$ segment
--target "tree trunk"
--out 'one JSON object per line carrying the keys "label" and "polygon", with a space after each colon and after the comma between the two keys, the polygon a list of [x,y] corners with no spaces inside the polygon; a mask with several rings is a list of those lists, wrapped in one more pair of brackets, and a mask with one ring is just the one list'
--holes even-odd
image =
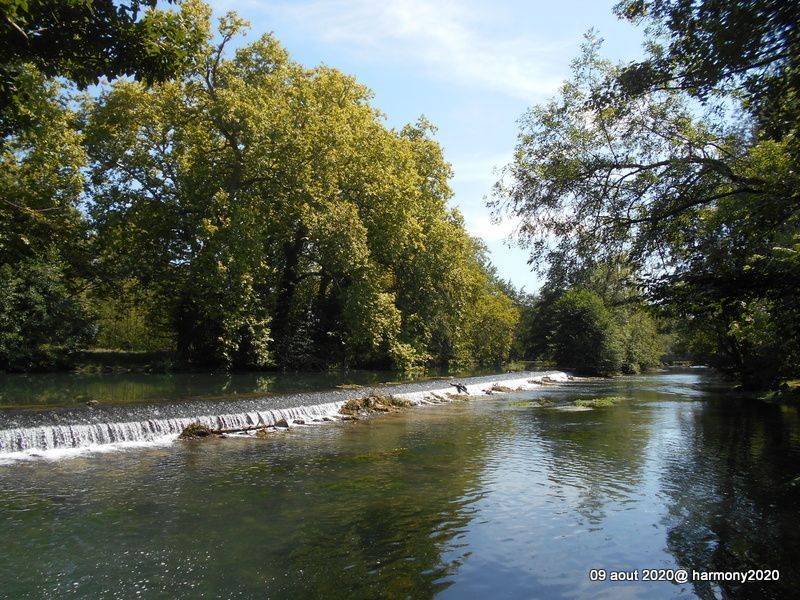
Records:
{"label": "tree trunk", "polygon": [[275,353],[282,367],[286,366],[287,351],[289,339],[293,332],[291,325],[291,313],[296,289],[300,280],[299,263],[306,241],[306,229],[304,225],[299,225],[291,238],[283,243],[284,264],[281,276],[272,327],[274,341]]}

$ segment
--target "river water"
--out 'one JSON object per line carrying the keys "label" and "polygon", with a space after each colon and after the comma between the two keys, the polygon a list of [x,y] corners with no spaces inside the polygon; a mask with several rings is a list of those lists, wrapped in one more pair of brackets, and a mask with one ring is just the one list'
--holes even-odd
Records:
{"label": "river water", "polygon": [[[0,464],[0,529],[4,556],[0,564],[0,598],[529,598],[792,598],[800,586],[800,423],[797,409],[738,398],[700,371],[551,385],[346,422],[294,428],[262,438],[236,438],[170,443],[107,453],[90,452],[64,459],[37,458]],[[645,568],[715,571],[778,570],[778,582],[642,582]],[[607,396],[622,398],[614,407],[575,411],[572,401]],[[639,581],[609,581],[612,570],[632,573]],[[606,581],[591,581],[591,569],[604,569]]]}

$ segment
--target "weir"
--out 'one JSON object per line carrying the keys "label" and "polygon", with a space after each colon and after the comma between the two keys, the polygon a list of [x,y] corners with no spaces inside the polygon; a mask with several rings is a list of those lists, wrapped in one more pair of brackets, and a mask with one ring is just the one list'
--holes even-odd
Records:
{"label": "weir", "polygon": [[[449,401],[456,390],[448,381],[437,380],[384,387],[366,387],[355,390],[340,390],[257,399],[208,402],[189,402],[128,407],[123,406],[43,411],[32,414],[16,413],[0,413],[0,461],[4,462],[35,457],[59,458],[89,451],[106,451],[128,447],[169,444],[190,424],[199,423],[213,429],[233,429],[259,425],[272,425],[283,420],[290,425],[320,423],[340,418],[338,411],[347,400],[372,395],[390,395],[407,400],[416,405],[436,404]],[[461,379],[471,397],[491,393],[493,386],[527,391],[541,385],[568,381],[568,375],[558,371],[518,373]]]}

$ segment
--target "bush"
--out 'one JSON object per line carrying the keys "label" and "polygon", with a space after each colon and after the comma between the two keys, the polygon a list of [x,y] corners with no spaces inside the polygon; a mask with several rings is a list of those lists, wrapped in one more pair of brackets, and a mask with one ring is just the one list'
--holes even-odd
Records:
{"label": "bush", "polygon": [[173,349],[174,341],[170,335],[168,317],[163,310],[157,309],[155,294],[140,288],[135,281],[127,281],[94,299],[93,310],[98,332],[96,342],[99,348],[138,352],[153,352]]}
{"label": "bush", "polygon": [[620,330],[624,351],[624,355],[621,370],[628,374],[634,374],[655,369],[660,366],[665,349],[665,343],[664,336],[659,333],[656,322],[648,313],[641,309],[636,309],[620,316],[617,320],[622,323]]}
{"label": "bush", "polygon": [[476,303],[473,307],[467,323],[468,346],[473,363],[483,367],[497,367],[507,361],[511,352],[516,330],[519,320],[519,311],[511,299],[500,290],[490,290],[481,293]]}
{"label": "bush", "polygon": [[605,306],[601,297],[592,291],[579,288],[574,288],[564,293],[555,303],[554,311],[553,355],[559,367],[573,369],[580,374],[595,375],[609,375],[619,372],[623,364],[624,351],[620,332],[610,312]]}
{"label": "bush", "polygon": [[93,331],[77,295],[69,286],[64,271],[64,265],[56,253],[50,253],[43,257],[29,258],[14,264],[3,264],[0,268],[0,355],[0,369],[14,371],[63,366],[71,355],[91,338]]}

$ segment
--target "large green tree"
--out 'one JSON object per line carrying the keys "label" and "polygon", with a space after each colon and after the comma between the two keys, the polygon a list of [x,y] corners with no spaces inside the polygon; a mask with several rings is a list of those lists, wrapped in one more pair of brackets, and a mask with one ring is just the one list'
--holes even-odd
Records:
{"label": "large green tree", "polygon": [[197,40],[197,33],[179,12],[150,10],[157,4],[154,0],[124,3],[86,0],[45,1],[41,0],[7,0],[0,2],[0,184],[0,286],[4,289],[0,305],[0,369],[28,369],[65,364],[68,353],[91,341],[94,331],[88,293],[100,278],[90,246],[91,230],[82,207],[86,158],[79,116],[73,111],[74,85],[84,88],[102,78],[129,75],[148,82],[167,78],[181,72]]}
{"label": "large green tree", "polygon": [[[491,287],[476,246],[464,230],[461,216],[447,208],[449,169],[425,119],[397,131],[386,128],[381,114],[370,105],[371,93],[352,78],[326,66],[309,70],[292,61],[270,34],[231,53],[230,44],[246,25],[233,14],[222,18],[216,41],[212,41],[209,10],[202,3],[188,2],[181,7],[186,20],[205,24],[205,42],[181,79],[148,88],[136,82],[120,82],[86,107],[86,136],[91,159],[91,207],[99,266],[112,280],[154,291],[172,320],[180,353],[190,362],[234,367],[277,365],[290,368],[336,364],[368,364],[406,368],[432,361],[469,362],[478,355],[468,342],[478,324],[491,322],[505,337],[515,321]],[[483,301],[485,319],[476,322],[469,310]],[[490,360],[501,360],[508,347],[501,342]],[[493,321],[494,309],[506,312]]]}
{"label": "large green tree", "polygon": [[762,134],[779,138],[797,129],[797,92],[800,87],[800,8],[797,3],[778,0],[738,0],[723,2],[712,0],[622,0],[615,9],[619,16],[637,24],[644,24],[651,35],[650,51],[645,59],[626,66],[615,82],[615,92],[630,95],[646,94],[653,90],[681,89],[698,98],[706,99],[723,94],[733,94],[744,99],[747,110],[756,116],[762,125]]}
{"label": "large green tree", "polygon": [[563,293],[556,302],[553,309],[554,316],[552,341],[553,345],[553,357],[560,366],[572,369],[581,374],[602,375],[611,375],[620,371],[623,358],[623,350],[618,329],[615,325],[611,314],[597,294],[585,289],[576,288]]}
{"label": "large green tree", "polygon": [[[599,42],[590,38],[574,67],[574,75],[554,101],[530,110],[523,119],[517,152],[496,192],[495,207],[522,218],[521,236],[530,244],[536,259],[547,259],[554,273],[567,280],[593,265],[624,257],[649,294],[706,341],[713,339],[715,361],[752,386],[763,385],[797,373],[798,327],[796,302],[798,223],[796,119],[796,29],[784,25],[797,9],[775,2],[625,2],[618,8],[625,16],[651,24],[647,60],[617,67],[599,57]],[[782,339],[769,333],[779,329],[787,333]]]}
{"label": "large green tree", "polygon": [[[180,12],[154,9],[159,0],[133,0],[126,2],[115,2],[111,0],[1,0],[0,5],[0,133],[4,136],[27,123],[26,106],[31,98],[23,80],[28,64],[46,76],[66,78],[82,88],[97,83],[101,77],[131,76],[146,82],[168,79],[178,74],[190,56],[197,39],[192,30],[183,20]],[[166,4],[177,0],[166,0]]]}
{"label": "large green tree", "polygon": [[88,227],[79,207],[83,188],[83,169],[86,164],[86,156],[77,127],[77,116],[62,103],[61,87],[55,82],[47,80],[33,68],[29,68],[18,76],[18,84],[27,90],[28,126],[9,135],[0,149],[0,289],[0,369],[28,369],[54,365],[61,362],[65,355],[87,341],[91,332],[80,291],[85,287],[89,261],[87,253]]}

